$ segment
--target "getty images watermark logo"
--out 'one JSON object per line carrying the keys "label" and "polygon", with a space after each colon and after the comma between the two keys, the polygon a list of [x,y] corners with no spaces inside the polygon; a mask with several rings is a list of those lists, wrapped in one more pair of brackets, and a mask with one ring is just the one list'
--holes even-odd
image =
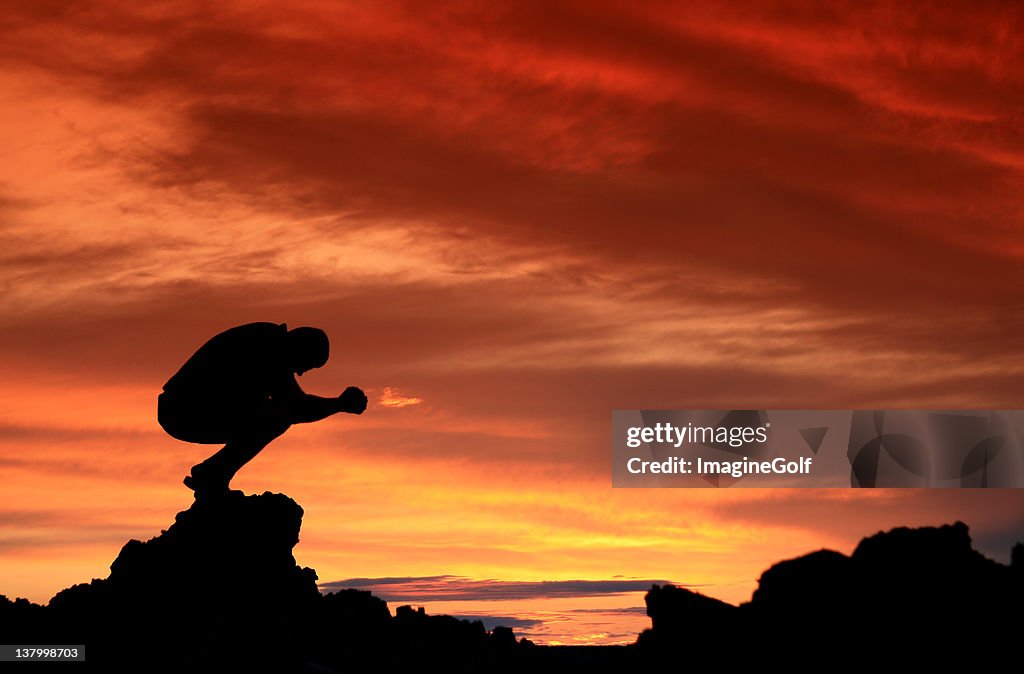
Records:
{"label": "getty images watermark logo", "polygon": [[948,488],[955,487],[1024,487],[1024,411],[1013,410],[617,410],[612,415],[612,485],[618,487],[826,487],[839,488],[914,487]]}
{"label": "getty images watermark logo", "polygon": [[[652,460],[637,456],[628,458],[626,465],[627,471],[634,475],[650,474],[667,475],[724,475],[736,478],[749,474],[809,474],[814,460],[810,457],[803,457],[798,460],[789,460],[785,457],[775,457],[770,460],[755,461],[746,456],[736,460],[711,460],[699,456],[694,457],[670,456],[662,460]],[[658,422],[651,426],[629,426],[626,433],[626,446],[632,449],[640,448],[646,444],[670,445],[677,449],[686,444],[695,444],[710,447],[720,445],[734,449],[768,442],[770,422],[757,426],[699,426],[689,422],[684,426]]]}

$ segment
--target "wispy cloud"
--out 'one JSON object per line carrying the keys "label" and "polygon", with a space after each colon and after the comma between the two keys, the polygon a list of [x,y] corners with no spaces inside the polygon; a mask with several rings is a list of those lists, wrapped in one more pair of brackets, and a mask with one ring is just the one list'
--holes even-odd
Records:
{"label": "wispy cloud", "polygon": [[384,387],[381,391],[378,397],[378,404],[386,407],[401,408],[420,404],[424,401],[418,397],[404,395],[397,390],[391,387]]}
{"label": "wispy cloud", "polygon": [[388,601],[397,602],[476,601],[524,599],[546,599],[572,597],[589,597],[644,592],[654,584],[664,584],[670,581],[633,579],[590,580],[535,581],[479,580],[456,576],[433,576],[397,578],[355,578],[318,584],[323,592],[351,588],[368,590]]}

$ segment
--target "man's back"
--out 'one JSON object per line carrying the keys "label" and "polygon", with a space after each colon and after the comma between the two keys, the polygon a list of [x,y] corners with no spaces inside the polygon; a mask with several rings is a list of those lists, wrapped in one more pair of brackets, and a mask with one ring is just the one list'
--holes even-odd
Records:
{"label": "man's back", "polygon": [[162,388],[167,394],[206,398],[219,397],[227,395],[264,396],[270,393],[282,377],[290,377],[285,358],[286,325],[262,322],[234,327],[213,337],[198,350]]}

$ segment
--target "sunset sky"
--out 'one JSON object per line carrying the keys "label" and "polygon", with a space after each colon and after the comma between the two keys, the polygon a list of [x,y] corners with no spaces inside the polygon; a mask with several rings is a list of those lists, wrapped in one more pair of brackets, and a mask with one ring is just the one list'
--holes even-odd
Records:
{"label": "sunset sky", "polygon": [[769,563],[826,546],[848,553],[861,537],[892,526],[968,522],[977,547],[1001,562],[1024,533],[1024,491],[611,489],[609,433],[613,408],[1024,408],[1024,8],[1018,3],[631,3],[176,2],[1,2],[0,48],[0,593],[44,603],[62,587],[105,575],[125,540],[155,536],[193,501],[181,478],[215,448],[174,441],[156,423],[156,396],[164,382],[207,338],[233,325],[259,320],[323,327],[332,339],[332,359],[299,381],[310,392],[328,396],[357,384],[371,397],[368,412],[293,428],[241,471],[233,487],[287,493],[306,509],[297,563],[317,569],[322,589],[357,586],[440,613],[496,616],[541,643],[631,642],[644,626],[643,589],[654,581],[675,581],[732,602],[744,601]]}

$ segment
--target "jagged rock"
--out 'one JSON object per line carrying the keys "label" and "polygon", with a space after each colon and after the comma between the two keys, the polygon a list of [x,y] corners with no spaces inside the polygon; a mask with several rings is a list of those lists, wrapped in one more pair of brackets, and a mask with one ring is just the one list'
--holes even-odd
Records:
{"label": "jagged rock", "polygon": [[287,496],[268,493],[258,496],[232,495],[220,502],[202,502],[179,514],[170,528],[147,542],[129,541],[111,566],[110,577],[61,591],[46,608],[0,596],[0,633],[15,643],[87,644],[87,660],[94,671],[223,671],[268,672],[397,671],[426,666],[451,671],[550,671],[611,666],[631,670],[679,665],[723,665],[733,668],[766,664],[817,663],[841,653],[852,661],[892,665],[895,660],[944,665],[952,653],[982,666],[1016,654],[1024,545],[1014,548],[1012,568],[989,560],[973,549],[967,527],[961,523],[933,528],[897,529],[865,538],[850,557],[827,549],[775,564],[762,575],[751,602],[738,607],[673,585],[653,586],[645,599],[653,627],[642,634],[635,648],[547,648],[516,640],[511,629],[498,627],[488,634],[481,622],[427,615],[422,608],[399,607],[392,618],[385,602],[360,589],[319,595],[314,571],[297,566],[291,552],[298,538],[303,510]]}
{"label": "jagged rock", "polygon": [[737,607],[688,589],[668,584],[664,585],[653,585],[645,597],[647,614],[652,620],[652,628],[644,631],[639,638],[639,644],[646,646],[654,646],[659,639],[668,638],[675,642],[694,644],[721,634],[733,633],[736,627]]}
{"label": "jagged rock", "polygon": [[44,607],[0,596],[0,633],[21,643],[87,644],[86,659],[95,671],[220,671],[271,672],[399,669],[429,661],[448,665],[456,671],[517,644],[511,629],[497,628],[489,635],[480,621],[468,621],[400,607],[393,619],[385,602],[363,590],[348,589],[322,596],[317,589],[315,571],[297,565],[291,551],[299,539],[303,509],[286,495],[268,493],[252,497],[233,491],[224,499],[198,502],[176,516],[174,524],[149,541],[128,541],[112,564],[109,576],[62,590]]}
{"label": "jagged rock", "polygon": [[55,595],[49,606],[64,635],[97,645],[88,652],[90,661],[120,660],[128,652],[161,653],[161,659],[188,665],[231,663],[288,665],[302,648],[308,620],[321,600],[314,570],[297,566],[290,550],[298,541],[303,509],[285,495],[267,493],[252,497],[233,492],[223,500],[197,502],[178,516],[171,527],[147,542],[129,541],[111,566],[110,577],[71,587]]}
{"label": "jagged rock", "polygon": [[48,627],[46,611],[44,607],[34,604],[23,598],[17,598],[13,601],[4,595],[0,595],[0,638],[6,644],[22,644],[39,643],[35,640],[37,635],[44,634]]}
{"label": "jagged rock", "polygon": [[837,579],[847,579],[850,575],[850,558],[838,552],[824,549],[801,557],[776,563],[761,575],[758,587],[753,594],[751,604],[759,610],[766,612],[821,611],[836,603],[847,605],[854,590],[848,585],[837,583]]}
{"label": "jagged rock", "polygon": [[653,588],[646,597],[653,628],[643,634],[638,644],[651,647],[666,657],[670,650],[689,645],[689,662],[714,662],[709,653],[727,653],[731,666],[763,661],[788,662],[789,658],[841,653],[873,662],[893,662],[892,657],[908,661],[942,663],[952,649],[979,664],[1015,653],[1019,629],[1015,622],[1023,594],[1014,570],[985,557],[973,549],[967,525],[959,522],[939,527],[899,528],[863,539],[850,557],[827,549],[775,564],[764,572],[750,602],[733,611],[711,604],[705,597],[677,588]]}
{"label": "jagged rock", "polygon": [[496,626],[492,631],[490,637],[491,644],[497,648],[514,648],[517,644],[513,629],[503,626]]}

